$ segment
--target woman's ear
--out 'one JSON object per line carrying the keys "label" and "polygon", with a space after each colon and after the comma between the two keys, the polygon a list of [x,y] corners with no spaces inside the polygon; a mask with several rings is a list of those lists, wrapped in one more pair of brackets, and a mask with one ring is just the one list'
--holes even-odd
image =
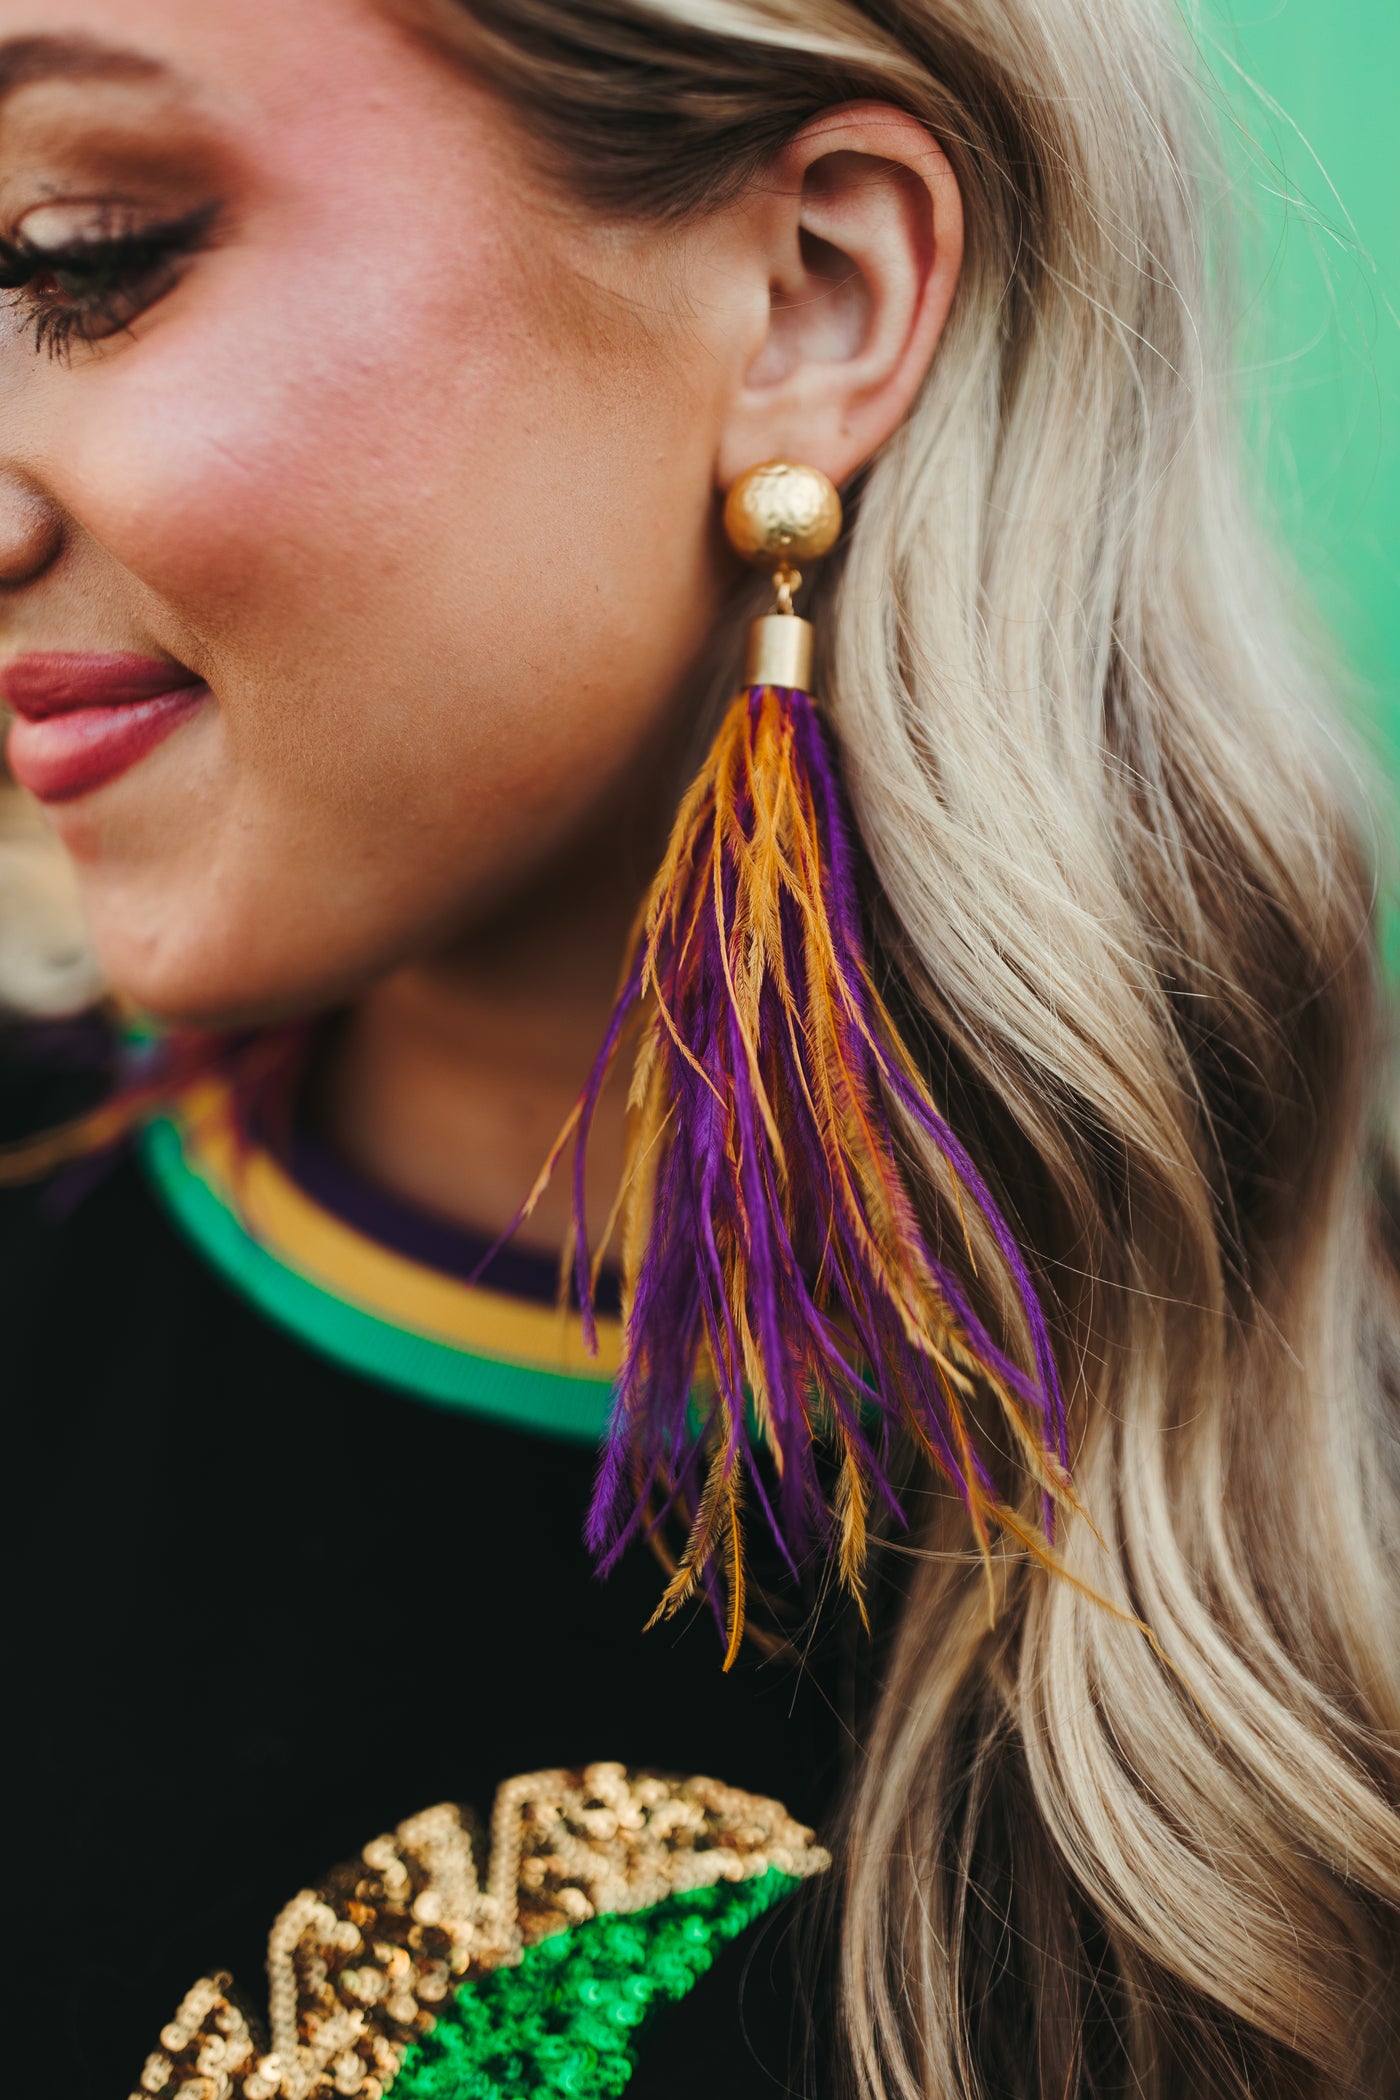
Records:
{"label": "woman's ear", "polygon": [[749,355],[725,414],[716,463],[717,482],[725,488],[748,467],[767,458],[786,457],[817,467],[839,484],[872,456],[905,416],[931,360],[950,307],[962,257],[963,225],[960,189],[944,151],[916,119],[888,104],[843,105],[810,121],[779,153],[745,200],[744,264],[767,274],[766,326],[756,354]]}

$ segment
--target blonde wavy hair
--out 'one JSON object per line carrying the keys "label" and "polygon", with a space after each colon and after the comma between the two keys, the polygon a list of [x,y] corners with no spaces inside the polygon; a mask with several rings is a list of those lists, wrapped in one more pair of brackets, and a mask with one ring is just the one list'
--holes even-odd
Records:
{"label": "blonde wavy hair", "polygon": [[956,1507],[932,1493],[849,1807],[841,1935],[841,2023],[853,2090],[886,2099],[1379,2095],[1396,2082],[1400,1741],[1397,1226],[1381,1081],[1388,1055],[1375,955],[1371,834],[1327,694],[1241,493],[1218,322],[1217,165],[1190,43],[1160,0],[437,0],[432,18],[521,110],[554,176],[599,213],[673,221],[722,204],[813,114],[857,97],[893,100],[931,127],[960,177],[969,243],[955,310],[916,409],[859,481],[852,528],[821,589],[824,690],[870,867],[877,934],[935,1079],[1037,1256],[1074,1406],[1077,1485],[1101,1535],[1078,1523],[1065,1541],[1066,1570],[1125,1614],[1010,1552],[997,1562],[994,1624]]}

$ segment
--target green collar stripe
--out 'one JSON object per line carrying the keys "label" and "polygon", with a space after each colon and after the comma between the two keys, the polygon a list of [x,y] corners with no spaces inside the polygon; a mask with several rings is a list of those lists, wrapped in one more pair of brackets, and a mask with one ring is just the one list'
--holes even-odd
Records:
{"label": "green collar stripe", "polygon": [[434,1404],[485,1417],[511,1427],[562,1440],[593,1444],[605,1432],[612,1394],[604,1382],[496,1360],[400,1327],[340,1297],[289,1265],[256,1238],[187,1157],[181,1132],[173,1121],[154,1120],[142,1134],[141,1155],[148,1178],[169,1216],[207,1262],[237,1293],[311,1349],[359,1375],[372,1378]]}

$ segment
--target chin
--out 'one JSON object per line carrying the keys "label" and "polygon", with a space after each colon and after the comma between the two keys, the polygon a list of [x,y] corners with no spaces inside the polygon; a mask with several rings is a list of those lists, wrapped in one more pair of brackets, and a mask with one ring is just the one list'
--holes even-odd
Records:
{"label": "chin", "polygon": [[334,976],[308,971],[305,957],[285,952],[250,933],[225,926],[202,928],[194,912],[179,926],[140,926],[95,909],[89,911],[93,942],[104,981],[115,993],[155,1020],[169,1026],[212,1031],[268,1025],[302,1017],[335,1003],[355,986],[355,972]]}

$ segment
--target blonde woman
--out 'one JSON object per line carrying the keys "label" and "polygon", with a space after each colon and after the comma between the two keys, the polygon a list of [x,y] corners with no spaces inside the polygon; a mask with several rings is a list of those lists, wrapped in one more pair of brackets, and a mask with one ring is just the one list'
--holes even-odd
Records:
{"label": "blonde woman", "polygon": [[[3,1199],[17,1749],[10,1864],[20,2084],[76,2096],[858,2095],[863,2100],[1286,2100],[1395,2092],[1400,1844],[1395,1230],[1367,824],[1329,705],[1239,496],[1216,317],[1218,202],[1184,39],[1155,0],[66,0],[0,0],[0,272],[5,284],[0,500],[11,765],[73,859],[105,981],[162,1034],[121,1054],[130,1144]],[[800,584],[817,670],[741,671],[746,622],[769,602],[726,537],[753,552],[752,468],[778,460],[846,516]],[[91,1090],[16,1050],[5,1089],[11,1131],[49,1129]],[[576,1199],[591,1238],[558,1303]]]}

